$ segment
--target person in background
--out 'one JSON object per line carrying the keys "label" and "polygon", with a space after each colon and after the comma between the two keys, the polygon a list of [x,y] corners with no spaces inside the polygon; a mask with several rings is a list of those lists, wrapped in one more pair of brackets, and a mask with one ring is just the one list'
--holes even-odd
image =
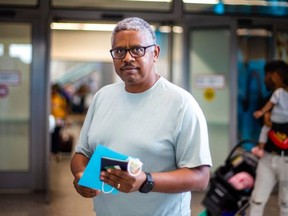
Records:
{"label": "person in background", "polygon": [[[274,89],[273,93],[269,100],[261,109],[254,112],[254,117],[259,118],[266,114],[268,115],[264,117],[265,124],[262,128],[259,138],[259,145],[251,150],[254,154],[260,157],[257,168],[256,181],[252,194],[250,212],[250,216],[259,216],[263,215],[264,208],[277,181],[279,182],[279,200],[281,216],[288,215],[288,189],[287,185],[288,179],[288,65],[284,62],[280,60],[275,60],[267,63],[265,66],[265,83]],[[273,139],[270,132],[276,131],[275,135]],[[287,143],[285,148],[285,142]]]}
{"label": "person in background", "polygon": [[85,114],[87,111],[87,102],[86,102],[88,94],[89,94],[89,87],[85,84],[81,84],[74,94],[72,101],[72,112],[76,114]]}
{"label": "person in background", "polygon": [[58,153],[60,149],[61,139],[61,130],[67,123],[67,118],[69,111],[69,106],[65,97],[62,93],[61,88],[58,84],[54,84],[52,85],[51,94],[51,116],[52,114],[55,120],[55,126],[51,136],[51,150],[52,154],[57,156]]}
{"label": "person in background", "polygon": [[[160,48],[156,43],[156,36],[150,25],[145,21],[136,17],[132,17],[119,21],[112,34],[112,48],[110,52],[113,59],[114,67],[117,75],[124,81],[105,86],[97,92],[88,110],[71,163],[71,171],[74,177],[74,187],[81,196],[88,198],[93,198],[95,213],[99,216],[115,215],[120,216],[145,216],[149,215],[158,216],[186,216],[191,215],[191,191],[203,191],[209,183],[211,159],[206,121],[201,109],[191,94],[162,77],[156,72],[155,65],[159,58]],[[119,190],[120,194],[106,194],[100,191],[80,186],[78,183],[95,149],[99,143],[117,152],[139,158],[143,165],[141,173],[136,176],[130,175],[127,171],[112,169],[101,171],[100,180]]]}
{"label": "person in background", "polygon": [[54,131],[56,125],[56,121],[53,115],[51,113],[49,116],[49,132],[52,134]]}

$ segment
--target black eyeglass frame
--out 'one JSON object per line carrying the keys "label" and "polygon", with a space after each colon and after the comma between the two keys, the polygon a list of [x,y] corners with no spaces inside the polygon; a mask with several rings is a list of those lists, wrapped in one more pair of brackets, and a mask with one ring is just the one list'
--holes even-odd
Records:
{"label": "black eyeglass frame", "polygon": [[[126,56],[128,51],[132,57],[135,58],[139,58],[145,56],[146,52],[146,49],[153,46],[156,46],[156,44],[151,44],[153,45],[143,46],[133,47],[128,49],[122,48],[111,49],[110,51],[109,51],[113,59],[124,59]],[[131,51],[132,49],[136,49],[134,48],[142,48],[144,49],[143,54],[142,56],[134,56],[133,52],[132,54]],[[115,51],[116,50],[125,50],[125,55],[124,53],[123,57],[119,58],[121,57],[118,58],[113,55],[113,51]]]}

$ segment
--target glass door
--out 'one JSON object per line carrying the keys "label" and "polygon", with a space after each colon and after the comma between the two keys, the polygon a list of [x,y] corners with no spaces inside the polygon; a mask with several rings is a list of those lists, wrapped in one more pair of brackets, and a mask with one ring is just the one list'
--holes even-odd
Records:
{"label": "glass door", "polygon": [[32,52],[31,29],[30,24],[20,23],[0,23],[1,32],[0,33],[0,173],[5,173],[20,172],[25,173],[29,171],[30,163],[30,132],[29,128],[30,122],[30,85]]}
{"label": "glass door", "polygon": [[[21,171],[26,173],[29,169],[29,143],[30,99],[30,67],[32,55],[31,36],[31,26],[28,24],[7,24],[1,23],[0,28],[3,30],[0,34],[0,42],[1,46],[0,51],[1,55],[0,56],[0,171],[5,172]],[[21,38],[17,36],[18,32],[22,32]]]}
{"label": "glass door", "polygon": [[189,90],[198,102],[202,109],[207,120],[211,152],[213,161],[214,169],[223,163],[231,148],[231,147],[235,145],[235,107],[234,94],[236,86],[234,84],[236,80],[235,77],[235,60],[232,54],[234,35],[232,31],[232,24],[220,25],[211,23],[204,26],[191,26],[188,31],[189,49],[189,57],[188,61],[189,75]]}
{"label": "glass door", "polygon": [[[0,187],[0,191],[13,189],[13,190],[43,190],[47,189],[47,175],[48,170],[47,161],[48,126],[47,103],[47,92],[45,83],[47,80],[43,59],[45,58],[45,44],[40,39],[35,40],[42,31],[41,28],[33,28],[37,25],[41,26],[39,22],[18,22],[12,20],[0,22],[0,121],[0,176],[1,182]],[[37,56],[37,61],[32,60]]]}

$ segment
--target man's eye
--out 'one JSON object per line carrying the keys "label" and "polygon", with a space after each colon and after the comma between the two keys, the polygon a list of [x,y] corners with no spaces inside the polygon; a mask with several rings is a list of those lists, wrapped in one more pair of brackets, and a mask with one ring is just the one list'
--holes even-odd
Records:
{"label": "man's eye", "polygon": [[131,51],[134,53],[139,53],[143,52],[143,48],[141,47],[134,47],[136,48],[132,48]]}
{"label": "man's eye", "polygon": [[119,55],[125,53],[127,51],[124,49],[117,49],[116,48],[115,53]]}

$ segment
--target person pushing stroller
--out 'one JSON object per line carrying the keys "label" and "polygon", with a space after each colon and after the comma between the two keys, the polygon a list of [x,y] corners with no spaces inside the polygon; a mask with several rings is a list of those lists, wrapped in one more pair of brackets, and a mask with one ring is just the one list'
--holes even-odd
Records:
{"label": "person pushing stroller", "polygon": [[259,216],[263,215],[264,208],[277,181],[279,182],[279,194],[280,216],[288,216],[288,135],[288,65],[284,62],[280,60],[275,60],[267,63],[265,66],[265,78],[266,84],[272,84],[274,89],[273,93],[269,100],[261,109],[254,112],[253,114],[256,119],[264,116],[265,125],[262,128],[260,133],[258,146],[251,151],[260,158],[257,166],[255,182],[250,201],[250,209],[249,216]]}

